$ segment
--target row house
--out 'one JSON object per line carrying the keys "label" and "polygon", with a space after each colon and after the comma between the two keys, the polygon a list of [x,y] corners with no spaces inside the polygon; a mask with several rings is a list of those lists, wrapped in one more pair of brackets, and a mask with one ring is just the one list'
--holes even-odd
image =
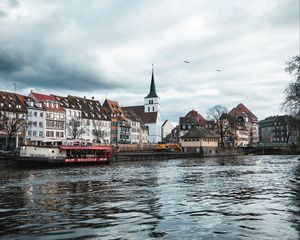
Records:
{"label": "row house", "polygon": [[[110,114],[112,124],[111,129],[111,139],[112,143],[138,143],[136,144],[143,143],[148,143],[149,128],[144,122],[140,115],[135,112],[131,107],[120,107],[118,102],[106,99],[103,105],[104,109]],[[146,116],[152,116],[152,114],[146,114]]]}
{"label": "row house", "polygon": [[162,142],[166,142],[164,143],[170,142],[171,133],[174,128],[174,126],[170,120],[165,120],[163,124],[162,125],[161,130]]}
{"label": "row house", "polygon": [[103,107],[108,114],[110,115],[111,121],[111,143],[126,142],[130,142],[130,132],[129,128],[130,128],[127,123],[125,118],[124,113],[117,101],[114,101],[106,99],[103,104]]}
{"label": "row house", "polygon": [[183,136],[191,129],[198,126],[205,126],[206,122],[206,119],[199,113],[195,110],[193,109],[184,116],[179,118],[179,138]]}
{"label": "row house", "polygon": [[24,96],[14,93],[0,91],[0,148],[3,150],[9,150],[19,146],[19,145],[24,143],[25,139],[26,131],[26,120],[28,112],[27,108],[23,100]]}
{"label": "row house", "polygon": [[248,140],[249,144],[254,144],[259,142],[259,126],[257,117],[242,103],[240,103],[234,108],[230,111],[229,110],[229,115],[234,116],[238,118],[243,118],[248,132]]}
{"label": "row house", "polygon": [[65,111],[61,106],[59,102],[54,96],[42,94],[40,93],[30,92],[29,97],[33,99],[37,104],[41,104],[42,107],[45,111],[45,116],[44,136],[42,141],[47,145],[58,145],[62,143],[65,138],[65,126],[66,116]]}
{"label": "row house", "polygon": [[133,111],[129,108],[124,107],[121,109],[123,109],[125,116],[130,125],[130,143],[135,144],[147,143],[148,141],[148,135],[149,133],[148,126],[145,125],[140,117]]}
{"label": "row house", "polygon": [[178,124],[176,127],[172,129],[170,136],[170,142],[173,143],[179,143],[179,138],[180,128]]}
{"label": "row house", "polygon": [[281,115],[283,116],[272,116],[260,121],[259,123],[260,129],[260,142],[263,143],[277,143],[282,144],[280,143],[291,144],[296,144],[299,140],[300,142],[300,121],[291,116],[285,115]]}
{"label": "row house", "polygon": [[140,131],[141,127],[141,121],[139,117],[132,111],[122,108],[124,112],[125,116],[127,119],[128,123],[130,126],[130,143],[135,144],[139,144],[141,141]]}
{"label": "row house", "polygon": [[246,126],[245,118],[241,116],[233,116],[229,114],[225,113],[223,113],[218,121],[218,125],[220,129],[218,129],[218,133],[220,137],[220,145],[226,146],[243,147],[247,146],[249,143],[249,138],[248,129]]}
{"label": "row house", "polygon": [[46,115],[46,111],[43,107],[41,102],[37,102],[33,99],[29,97],[25,97],[25,102],[28,110],[27,123],[27,125],[26,144],[35,145],[41,145],[44,143],[45,131]]}
{"label": "row house", "polygon": [[148,137],[149,135],[149,130],[148,126],[147,126],[143,123],[141,121],[140,126],[140,143],[148,143],[149,141]]}
{"label": "row house", "polygon": [[[81,123],[81,127],[79,124],[80,132],[80,138],[86,141],[86,143],[111,143],[111,119],[108,113],[104,110],[99,101],[94,99],[94,97],[91,99],[83,98],[75,96],[70,96],[69,94],[68,98],[70,105],[75,107],[73,108],[77,110],[78,121]],[[74,120],[74,115],[73,118]]]}
{"label": "row house", "polygon": [[61,107],[65,110],[66,118],[65,137],[68,141],[82,138],[83,129],[82,124],[82,117],[81,112],[82,114],[81,108],[78,104],[74,104],[74,103],[70,101],[68,97],[59,96],[55,95],[51,95],[59,102]]}

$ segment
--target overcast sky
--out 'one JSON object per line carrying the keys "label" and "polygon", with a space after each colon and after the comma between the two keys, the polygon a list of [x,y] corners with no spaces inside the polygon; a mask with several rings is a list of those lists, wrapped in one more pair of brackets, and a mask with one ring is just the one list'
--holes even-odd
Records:
{"label": "overcast sky", "polygon": [[230,109],[242,102],[261,119],[271,115],[282,113],[280,107],[283,97],[283,91],[292,79],[284,70],[286,61],[299,53],[299,0],[125,0],[84,0],[0,0],[0,90],[14,91],[14,82],[18,93],[28,95],[31,89],[37,92],[65,95],[71,94],[79,96],[96,97],[102,104],[106,97],[118,101],[122,106],[141,105],[149,91],[151,75],[151,66],[153,62],[157,92],[160,98],[162,119],[170,119],[175,122],[193,108],[206,117],[207,110],[215,105],[220,104]]}

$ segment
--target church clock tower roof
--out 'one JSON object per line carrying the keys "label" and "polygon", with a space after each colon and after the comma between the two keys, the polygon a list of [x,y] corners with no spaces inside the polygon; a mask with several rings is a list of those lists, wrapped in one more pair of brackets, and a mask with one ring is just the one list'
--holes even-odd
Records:
{"label": "church clock tower roof", "polygon": [[156,88],[154,79],[153,66],[152,64],[152,74],[151,81],[150,90],[149,94],[144,98],[158,98],[158,96],[156,92]]}

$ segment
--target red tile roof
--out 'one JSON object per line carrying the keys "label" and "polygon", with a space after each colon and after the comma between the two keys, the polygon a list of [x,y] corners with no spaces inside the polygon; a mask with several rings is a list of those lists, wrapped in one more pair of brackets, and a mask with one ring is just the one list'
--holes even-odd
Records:
{"label": "red tile roof", "polygon": [[206,119],[199,113],[195,110],[194,109],[192,110],[185,115],[184,119],[188,120],[189,119],[197,119],[197,123],[200,125],[205,125],[206,121]]}
{"label": "red tile roof", "polygon": [[116,115],[123,116],[124,114],[124,113],[122,109],[119,105],[117,101],[114,101],[106,99],[104,103],[103,102],[103,107],[105,108],[111,113],[118,114]]}
{"label": "red tile roof", "polygon": [[244,114],[249,118],[249,120],[253,122],[253,121],[257,121],[257,119],[256,115],[255,115],[242,103],[239,104],[229,112],[229,115],[236,116],[240,116]]}
{"label": "red tile roof", "polygon": [[142,122],[147,124],[152,123],[156,123],[157,119],[157,112],[153,112],[145,113],[144,110],[144,106],[142,105],[140,106],[135,106],[123,107],[124,110],[128,111],[132,111],[141,118]]}
{"label": "red tile roof", "polygon": [[[49,111],[64,112],[66,111],[60,106],[60,104],[54,96],[31,92],[29,96],[36,100],[37,101],[42,103],[43,108]],[[45,102],[53,102],[58,104],[57,108],[56,106],[52,107],[51,103],[49,107],[47,106],[46,106]]]}

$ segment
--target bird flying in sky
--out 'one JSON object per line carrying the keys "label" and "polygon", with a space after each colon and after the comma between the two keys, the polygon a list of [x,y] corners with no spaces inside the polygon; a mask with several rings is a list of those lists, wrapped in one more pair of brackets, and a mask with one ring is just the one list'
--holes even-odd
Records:
{"label": "bird flying in sky", "polygon": [[220,69],[216,69],[216,71],[221,72],[221,70]]}
{"label": "bird flying in sky", "polygon": [[184,63],[185,63],[189,64],[190,62],[185,60]]}

